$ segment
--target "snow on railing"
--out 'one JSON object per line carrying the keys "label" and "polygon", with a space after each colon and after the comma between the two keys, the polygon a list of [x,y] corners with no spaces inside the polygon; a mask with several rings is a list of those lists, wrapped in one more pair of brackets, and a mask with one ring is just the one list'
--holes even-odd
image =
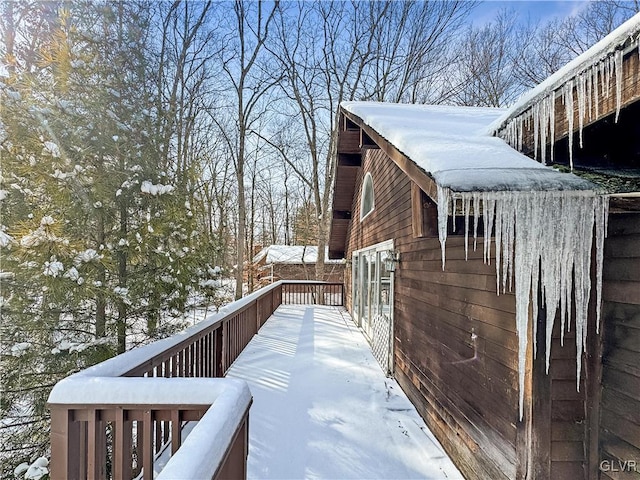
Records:
{"label": "snow on railing", "polygon": [[[154,478],[144,472],[154,472],[155,455],[163,449],[158,448],[159,422],[171,422],[170,434],[164,443],[171,438],[173,454],[162,471],[163,476],[156,478],[179,478],[163,472],[185,471],[185,464],[190,462],[199,465],[198,475],[190,476],[182,474],[180,478],[217,478],[225,467],[238,469],[237,463],[244,465],[245,457],[235,458],[234,467],[224,461],[228,451],[235,450],[247,451],[242,433],[247,431],[248,413],[252,398],[246,382],[234,379],[218,378],[143,378],[78,376],[59,382],[48,400],[53,412],[65,414],[67,421],[52,420],[52,451],[51,478],[130,478],[138,473],[131,463],[131,451],[142,456],[142,473],[144,478]],[[65,433],[69,436],[86,437],[86,445],[78,450],[54,442],[54,437]],[[187,438],[194,437],[180,449],[182,421],[199,420]],[[114,454],[112,472],[107,472],[105,460],[110,449]],[[194,444],[194,439],[207,439],[207,444],[193,450],[188,446]],[[86,464],[77,454],[86,450]],[[86,433],[78,425],[86,422]],[[69,416],[77,426],[70,425]],[[82,461],[72,463],[73,458]]]}
{"label": "snow on railing", "polygon": [[[170,449],[171,456],[157,478],[240,478],[245,476],[248,435],[248,412],[252,397],[245,383],[237,380],[207,377],[222,377],[244,348],[281,303],[344,305],[344,285],[321,282],[279,281],[226,306],[217,313],[182,333],[130,351],[70,376],[57,384],[49,396],[48,404],[51,411],[51,478],[155,478],[154,466],[159,468],[164,461],[156,461]],[[199,421],[183,443],[182,432],[185,422]]]}

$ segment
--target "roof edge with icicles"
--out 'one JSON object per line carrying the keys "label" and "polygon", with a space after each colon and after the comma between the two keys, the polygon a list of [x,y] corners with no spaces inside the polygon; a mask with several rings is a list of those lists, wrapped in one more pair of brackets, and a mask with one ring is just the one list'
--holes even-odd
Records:
{"label": "roof edge with icicles", "polygon": [[[533,129],[535,158],[546,164],[546,144],[554,144],[555,104],[556,98],[561,98],[565,107],[569,124],[569,132],[574,131],[573,117],[574,105],[573,89],[576,90],[580,139],[582,143],[582,129],[587,115],[592,119],[595,113],[595,120],[599,119],[598,104],[600,97],[608,95],[611,84],[615,81],[616,111],[616,122],[621,108],[622,96],[622,65],[624,55],[638,48],[640,41],[640,14],[637,14],[534,88],[522,95],[519,100],[500,117],[488,127],[488,133],[502,138],[518,150],[522,150],[524,131],[525,127]],[[569,139],[570,162],[572,166],[572,135]],[[595,105],[594,113],[591,105]]]}

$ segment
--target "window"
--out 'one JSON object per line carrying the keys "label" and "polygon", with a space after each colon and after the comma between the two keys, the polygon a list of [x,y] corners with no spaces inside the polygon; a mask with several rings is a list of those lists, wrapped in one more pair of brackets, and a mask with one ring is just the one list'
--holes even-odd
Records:
{"label": "window", "polygon": [[374,196],[373,182],[372,177],[370,173],[366,173],[363,183],[361,201],[360,218],[361,222],[367,215],[373,211],[375,207]]}

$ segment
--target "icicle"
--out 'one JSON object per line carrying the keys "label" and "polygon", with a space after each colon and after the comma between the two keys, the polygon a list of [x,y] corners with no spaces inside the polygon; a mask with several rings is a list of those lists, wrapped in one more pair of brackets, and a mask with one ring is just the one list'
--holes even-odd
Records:
{"label": "icicle", "polygon": [[448,188],[444,188],[438,185],[437,187],[438,199],[438,224],[439,238],[441,246],[442,266],[443,272],[445,268],[445,246],[447,235],[447,230],[448,212],[450,197],[450,191]]}
{"label": "icicle", "polygon": [[[523,414],[524,381],[530,305],[534,313],[532,329],[537,340],[537,316],[539,298],[545,304],[547,312],[545,320],[546,368],[548,374],[553,329],[556,313],[560,309],[561,328],[563,336],[565,324],[569,327],[573,308],[576,328],[576,364],[577,386],[579,390],[582,357],[586,340],[589,298],[591,294],[591,254],[595,226],[596,256],[596,301],[598,314],[595,322],[600,320],[603,250],[608,210],[608,199],[591,192],[474,192],[461,194],[463,212],[465,216],[465,229],[469,229],[469,218],[472,201],[474,212],[474,239],[481,208],[484,222],[484,259],[488,264],[491,258],[490,243],[495,219],[495,237],[496,287],[499,295],[501,283],[504,293],[508,276],[510,289],[515,278],[516,310],[516,329],[518,337],[518,375],[520,391],[519,406],[521,419]],[[456,208],[456,198],[449,189],[438,186],[438,223],[444,269],[448,214]],[[533,351],[537,355],[537,345],[533,344]],[[465,234],[465,244],[469,238]]]}
{"label": "icicle", "polygon": [[452,200],[452,232],[456,234],[456,221],[457,201],[457,197],[455,196],[451,196]]}
{"label": "icicle", "polygon": [[517,206],[518,201],[521,196],[520,192],[514,195],[508,195],[503,192],[501,201],[504,205],[502,224],[503,230],[502,234],[503,270],[503,293],[506,293],[506,284],[508,278],[509,288],[511,292],[513,285],[513,268],[514,242],[516,233],[515,229]]}
{"label": "icicle", "polygon": [[583,130],[585,114],[585,99],[586,95],[585,91],[586,87],[585,76],[581,73],[577,78],[576,90],[578,105],[578,112],[579,134],[579,144],[580,148],[583,148]]}
{"label": "icicle", "polygon": [[533,117],[533,125],[534,133],[533,131],[534,153],[534,159],[538,160],[538,150],[539,138],[540,116],[540,107],[539,103],[534,104],[531,110]]}
{"label": "icicle", "polygon": [[604,74],[605,82],[604,81],[605,89],[605,94],[606,98],[609,98],[609,93],[611,90],[611,72],[613,69],[613,64],[614,60],[613,57],[609,57],[605,62],[604,70]]}
{"label": "icicle", "polygon": [[622,78],[623,74],[622,70],[623,64],[623,50],[616,50],[614,56],[615,73],[616,81],[616,111],[615,122],[617,123],[619,116],[621,106],[622,98]]}
{"label": "icicle", "polygon": [[469,223],[469,219],[471,198],[471,194],[465,193],[462,198],[463,212],[464,217],[465,221],[465,260],[468,260],[468,243]]}
{"label": "icicle", "polygon": [[[531,273],[529,269],[531,264],[532,250],[528,246],[526,241],[518,241],[515,246],[515,253],[518,260],[515,270],[516,282],[518,289],[516,293],[516,328],[518,339],[519,393],[519,406],[520,420],[523,416],[524,386],[525,376],[526,354],[528,339],[529,301],[531,290]],[[531,233],[526,230],[531,223],[529,215],[531,213],[529,209],[525,208],[519,212],[519,221],[516,226],[517,230],[517,236],[520,238],[525,238]]]}
{"label": "icicle", "polygon": [[600,66],[596,66],[594,65],[591,70],[592,76],[593,89],[595,109],[595,120],[599,119],[599,84],[598,80],[599,76]]}
{"label": "icicle", "polygon": [[609,197],[600,196],[598,205],[596,209],[596,251],[596,333],[600,333],[601,306],[602,300],[603,263],[604,253],[604,240],[607,235],[609,201]]}
{"label": "icicle", "polygon": [[[536,233],[530,241],[534,244],[528,246],[528,251],[533,253],[530,266],[528,267],[530,271],[529,274],[531,278],[532,293],[531,297],[533,317],[532,321],[533,331],[533,351],[534,359],[537,358],[537,318],[539,293],[538,291],[540,271],[540,256],[542,253],[543,246],[539,240],[541,236]],[[543,203],[536,203],[531,210],[532,217],[529,223],[531,225],[542,224],[540,207]]]}
{"label": "icicle", "polygon": [[473,192],[473,202],[474,224],[474,232],[473,236],[474,240],[474,246],[473,248],[475,253],[477,247],[477,232],[479,217],[480,204],[479,201],[479,192]]}
{"label": "icicle", "polygon": [[[496,206],[496,202],[495,198],[489,198],[488,192],[483,192],[482,196],[483,204],[484,235],[485,263],[490,264],[491,240],[493,231],[492,231],[494,223]],[[499,250],[496,253],[496,259],[499,258]],[[496,237],[496,247],[497,249],[498,241]]]}
{"label": "icicle", "polygon": [[606,99],[608,95],[607,82],[607,75],[608,59],[603,59],[605,60],[601,60],[599,67],[600,83],[600,92],[602,99]]}
{"label": "icicle", "polygon": [[[552,234],[552,238],[550,242],[543,242],[542,247],[542,254],[541,265],[545,265],[541,270],[541,282],[543,286],[544,296],[544,302],[546,306],[545,359],[546,363],[546,372],[548,375],[549,369],[551,345],[556,312],[558,305],[561,286],[558,280],[558,273],[560,269],[560,264],[563,257],[560,229],[556,229]],[[563,207],[562,198],[554,198],[552,201],[552,207],[547,214],[554,217],[551,221],[554,223],[563,221]]]}
{"label": "icicle", "polygon": [[592,99],[593,85],[593,78],[591,73],[593,68],[591,67],[585,72],[586,82],[586,92],[588,103],[588,115],[590,121],[593,117],[593,103]]}
{"label": "icicle", "polygon": [[539,102],[537,118],[540,123],[539,130],[540,147],[541,157],[541,163],[546,164],[546,149],[547,127],[548,116],[547,111],[547,104],[546,99],[540,102]]}
{"label": "icicle", "polygon": [[549,113],[550,133],[550,153],[551,163],[553,163],[554,159],[555,130],[555,111],[556,95],[555,90],[551,93]]}
{"label": "icicle", "polygon": [[501,274],[500,269],[502,254],[501,255],[502,243],[502,227],[504,204],[500,199],[496,198],[495,203],[495,251],[496,249],[495,257],[496,271],[497,293],[500,296],[500,284]]}
{"label": "icicle", "polygon": [[591,279],[590,270],[595,208],[595,197],[587,198],[591,203],[591,213],[584,212],[584,217],[582,222],[580,222],[580,236],[577,240],[576,256],[578,261],[574,261],[575,293],[575,313],[576,335],[576,344],[577,352],[576,356],[577,378],[577,390],[580,391],[580,382],[582,362],[582,355],[586,341],[588,313],[588,308],[591,286]]}
{"label": "icicle", "polygon": [[573,141],[574,119],[574,110],[573,91],[574,83],[572,79],[566,83],[563,89],[563,98],[565,106],[565,113],[568,123],[568,137],[569,149],[570,167],[573,171]]}

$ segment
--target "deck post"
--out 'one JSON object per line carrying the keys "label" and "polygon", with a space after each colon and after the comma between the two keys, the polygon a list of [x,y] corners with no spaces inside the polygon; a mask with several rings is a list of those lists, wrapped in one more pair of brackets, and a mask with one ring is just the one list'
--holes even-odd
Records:
{"label": "deck post", "polygon": [[51,449],[50,476],[52,480],[80,479],[80,460],[86,453],[83,449],[80,440],[80,423],[73,420],[73,411],[63,406],[51,406]]}
{"label": "deck post", "polygon": [[[142,473],[144,480],[153,476],[154,456],[171,439],[171,452],[176,454],[183,443],[181,425],[183,421],[198,421],[204,413],[187,405],[174,408],[158,402],[130,404],[108,403],[76,403],[75,392],[59,384],[54,389],[63,391],[50,394],[48,406],[51,413],[51,445],[50,478],[56,479],[127,478]],[[154,351],[143,359],[137,358],[132,366],[123,361],[116,374],[112,367],[96,377],[147,378],[162,377],[162,381],[178,377],[224,377],[228,368],[266,321],[282,303],[316,302],[316,297],[322,301],[326,293],[334,305],[338,287],[344,299],[343,284],[311,282],[279,282],[247,301],[241,302],[229,311],[221,312],[206,325],[185,338],[179,338],[162,351]],[[233,471],[232,479],[246,477],[246,462],[248,450],[247,416],[235,435],[231,449],[227,454],[229,460],[228,471]],[[113,429],[112,443],[108,445],[107,430],[109,424]],[[77,381],[83,378],[83,372],[71,376]],[[85,378],[93,378],[94,371]],[[134,425],[138,434],[133,436]],[[109,459],[112,463],[107,471]]]}

